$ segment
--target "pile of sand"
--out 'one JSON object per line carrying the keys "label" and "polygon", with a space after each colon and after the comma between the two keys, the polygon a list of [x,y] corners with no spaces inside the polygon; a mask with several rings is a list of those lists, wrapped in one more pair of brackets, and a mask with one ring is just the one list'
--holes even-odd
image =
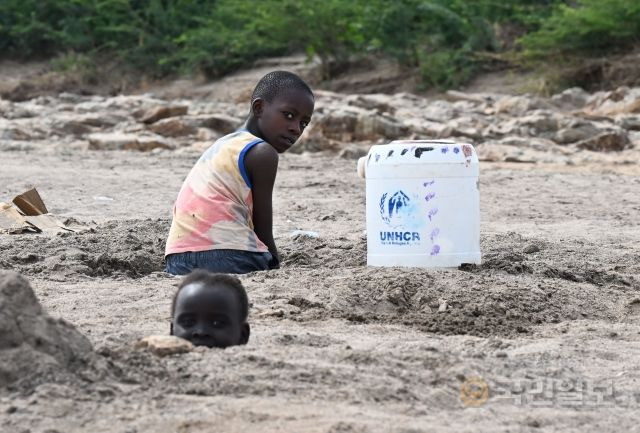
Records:
{"label": "pile of sand", "polygon": [[42,308],[27,280],[15,272],[0,271],[0,387],[11,385],[31,386],[67,374],[86,364],[92,352],[91,343],[71,325],[63,320],[50,317]]}

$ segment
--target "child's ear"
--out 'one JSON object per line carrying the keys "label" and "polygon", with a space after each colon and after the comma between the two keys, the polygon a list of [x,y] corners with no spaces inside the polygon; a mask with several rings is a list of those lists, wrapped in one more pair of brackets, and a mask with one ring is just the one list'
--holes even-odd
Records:
{"label": "child's ear", "polygon": [[264,101],[260,98],[256,98],[252,103],[251,109],[254,117],[261,117],[264,106]]}
{"label": "child's ear", "polygon": [[241,331],[240,340],[239,344],[243,344],[241,345],[247,344],[250,334],[250,326],[249,324],[245,322],[242,326]]}

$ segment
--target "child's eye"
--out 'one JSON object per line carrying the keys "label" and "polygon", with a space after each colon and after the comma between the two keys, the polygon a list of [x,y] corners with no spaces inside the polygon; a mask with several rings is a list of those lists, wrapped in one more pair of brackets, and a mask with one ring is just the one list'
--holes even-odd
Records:
{"label": "child's eye", "polygon": [[183,327],[190,327],[194,326],[195,322],[196,321],[192,318],[188,317],[184,317],[179,319],[179,324]]}
{"label": "child's eye", "polygon": [[304,121],[300,123],[301,128],[303,129],[307,127],[309,123]]}
{"label": "child's eye", "polygon": [[295,117],[294,116],[292,113],[288,112],[283,112],[284,115],[286,119],[291,120]]}
{"label": "child's eye", "polygon": [[225,325],[225,324],[224,320],[214,320],[212,323],[213,326],[216,327],[221,327]]}

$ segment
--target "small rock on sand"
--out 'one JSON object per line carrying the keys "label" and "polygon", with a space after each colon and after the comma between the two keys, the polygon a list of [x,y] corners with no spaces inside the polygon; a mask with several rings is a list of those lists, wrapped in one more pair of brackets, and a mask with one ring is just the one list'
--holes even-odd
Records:
{"label": "small rock on sand", "polygon": [[438,312],[445,312],[448,306],[448,304],[446,300],[440,300],[439,306],[438,308]]}
{"label": "small rock on sand", "polygon": [[165,356],[189,352],[193,350],[194,347],[192,343],[181,338],[171,335],[151,335],[143,338],[136,343],[136,348],[141,349],[146,349],[159,356]]}

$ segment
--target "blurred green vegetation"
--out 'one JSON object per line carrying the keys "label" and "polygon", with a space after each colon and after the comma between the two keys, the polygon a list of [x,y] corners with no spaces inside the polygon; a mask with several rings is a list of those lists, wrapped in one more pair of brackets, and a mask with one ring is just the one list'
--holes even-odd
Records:
{"label": "blurred green vegetation", "polygon": [[579,0],[575,8],[561,3],[555,8],[553,14],[543,22],[541,27],[538,31],[524,36],[521,40],[521,44],[525,48],[524,57],[534,58],[550,58],[560,56],[581,54],[586,55],[594,55],[620,52],[640,42],[640,0]]}
{"label": "blurred green vegetation", "polygon": [[318,56],[323,60],[325,79],[355,56],[380,54],[395,57],[402,64],[419,72],[425,87],[449,88],[459,86],[491,62],[518,59],[541,62],[553,57],[572,55],[588,56],[632,46],[640,41],[640,0],[338,0],[1,0],[0,5],[0,56],[13,59],[55,58],[59,68],[66,70],[87,69],[92,62],[116,61],[133,71],[152,77],[160,77],[170,74],[200,72],[211,78],[220,76],[249,64],[262,57],[300,52]]}

